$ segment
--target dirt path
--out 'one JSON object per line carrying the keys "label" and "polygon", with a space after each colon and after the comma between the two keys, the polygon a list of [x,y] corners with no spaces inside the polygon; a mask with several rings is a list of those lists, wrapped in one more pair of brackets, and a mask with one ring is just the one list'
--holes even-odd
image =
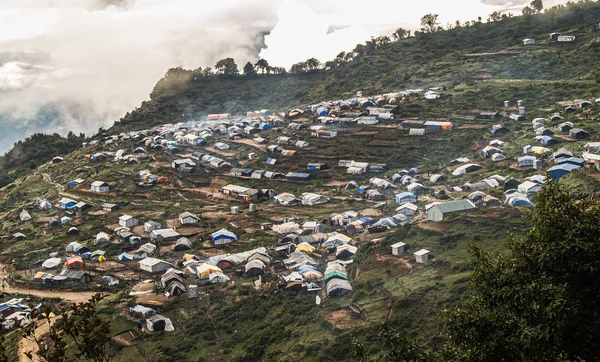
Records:
{"label": "dirt path", "polygon": [[212,361],[216,361],[219,360],[217,353],[219,349],[220,339],[220,337],[217,330],[217,326],[215,321],[211,313],[214,308],[214,306],[210,306],[206,312],[206,315],[210,320],[212,324],[215,336],[215,344],[213,350],[212,357]]}
{"label": "dirt path", "polygon": [[235,143],[239,143],[243,144],[259,149],[260,151],[267,152],[267,146],[258,144],[254,141],[250,139],[240,139],[238,140],[231,140],[231,142]]}
{"label": "dirt path", "polygon": [[61,299],[69,302],[73,302],[77,303],[82,302],[86,302],[94,295],[99,292],[90,291],[80,292],[56,291],[40,290],[25,288],[14,287],[9,284],[7,278],[8,274],[5,265],[0,264],[0,279],[3,283],[3,291],[10,294],[17,294],[30,295],[42,298],[48,298]]}
{"label": "dirt path", "polygon": [[60,192],[64,191],[64,187],[61,185],[53,181],[51,177],[48,173],[41,173],[41,175],[44,180],[45,181],[54,185],[58,191],[59,192]]}
{"label": "dirt path", "polygon": [[[18,356],[20,362],[38,362],[42,361],[35,353],[38,349],[37,344],[33,340],[26,338],[21,338],[18,344]],[[49,325],[46,320],[41,320],[35,322],[38,326],[35,333],[37,339],[39,339],[43,336],[49,332]],[[25,352],[32,352],[32,359],[29,359],[25,354]],[[50,324],[54,324],[56,318],[51,318]]]}

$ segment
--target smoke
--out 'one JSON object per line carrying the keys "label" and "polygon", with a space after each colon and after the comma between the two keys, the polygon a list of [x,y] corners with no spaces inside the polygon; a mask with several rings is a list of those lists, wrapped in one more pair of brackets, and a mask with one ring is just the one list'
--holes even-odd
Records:
{"label": "smoke", "polygon": [[187,68],[207,67],[226,57],[233,57],[240,67],[247,61],[255,62],[261,56],[272,65],[289,67],[294,63],[314,57],[324,62],[336,56],[339,52],[352,50],[356,44],[381,34],[388,35],[399,26],[416,31],[422,14],[439,13],[442,24],[456,20],[472,20],[492,12],[522,5],[521,0],[463,0],[460,6],[449,0],[374,0],[366,2],[362,0],[230,0],[210,1],[188,0],[2,0],[0,4],[0,153],[8,150],[13,142],[37,132],[81,132],[91,135],[100,127],[107,127],[147,98],[157,80],[171,67],[180,66]]}

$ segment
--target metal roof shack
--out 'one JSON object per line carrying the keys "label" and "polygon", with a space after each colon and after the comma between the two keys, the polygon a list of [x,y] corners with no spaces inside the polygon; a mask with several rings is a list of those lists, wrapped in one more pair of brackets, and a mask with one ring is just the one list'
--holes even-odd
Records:
{"label": "metal roof shack", "polygon": [[427,214],[428,220],[435,221],[442,221],[445,215],[456,212],[465,210],[474,209],[475,205],[471,201],[467,200],[457,200],[452,202],[440,203],[434,205],[427,210]]}

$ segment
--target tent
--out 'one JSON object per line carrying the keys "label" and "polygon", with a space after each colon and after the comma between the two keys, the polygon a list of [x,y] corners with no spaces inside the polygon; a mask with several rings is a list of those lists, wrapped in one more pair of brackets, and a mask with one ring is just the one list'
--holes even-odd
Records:
{"label": "tent", "polygon": [[83,261],[81,257],[77,256],[75,257],[70,257],[66,259],[66,264],[69,269],[83,266]]}
{"label": "tent", "polygon": [[225,229],[222,229],[218,231],[213,233],[212,232],[211,238],[214,245],[221,245],[229,243],[233,241],[237,241],[238,240],[237,235]]}
{"label": "tent", "polygon": [[564,176],[565,175],[578,168],[580,168],[580,166],[568,163],[564,163],[562,164],[556,165],[548,169],[548,173],[553,177],[553,179],[557,180]]}
{"label": "tent", "polygon": [[155,332],[164,331],[168,332],[170,331],[174,331],[173,325],[170,319],[159,314],[155,314],[146,319],[146,329],[150,332]]}
{"label": "tent", "polygon": [[184,237],[183,237],[179,239],[178,239],[176,243],[174,244],[173,249],[175,251],[182,251],[191,249],[191,244],[190,240]]}
{"label": "tent", "polygon": [[204,279],[208,277],[211,273],[221,272],[222,274],[222,270],[219,267],[205,263],[200,265],[196,266],[196,272],[199,278]]}
{"label": "tent", "polygon": [[49,258],[42,264],[42,268],[45,269],[54,269],[58,267],[62,261],[61,258]]}
{"label": "tent", "polygon": [[396,203],[401,205],[402,204],[408,202],[417,202],[417,196],[410,192],[403,192],[395,195],[395,199]]}
{"label": "tent", "polygon": [[209,273],[208,278],[209,282],[213,284],[220,283],[227,283],[230,279],[230,278],[221,272],[220,272]]}

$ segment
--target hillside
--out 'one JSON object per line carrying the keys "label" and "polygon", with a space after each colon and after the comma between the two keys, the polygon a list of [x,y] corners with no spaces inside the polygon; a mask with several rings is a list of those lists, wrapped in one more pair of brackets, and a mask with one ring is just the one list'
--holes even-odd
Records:
{"label": "hillside", "polygon": [[[0,162],[10,184],[0,188],[0,278],[9,281],[0,305],[20,296],[26,306],[49,303],[56,314],[65,303],[85,299],[94,291],[108,294],[98,307],[99,316],[110,323],[110,361],[352,361],[360,344],[371,358],[381,356],[386,346],[380,342],[381,321],[387,321],[425,351],[442,351],[448,340],[444,312],[469,297],[474,266],[469,244],[501,256],[507,251],[507,239],[524,237],[532,228],[531,213],[542,188],[553,177],[571,193],[566,196],[596,204],[600,183],[600,89],[597,67],[600,3],[592,2],[543,13],[416,36],[369,49],[332,68],[297,74],[242,76],[205,76],[198,70],[170,69],[154,88],[148,101],[126,115],[110,129],[84,141],[83,136],[36,135],[14,147]],[[5,332],[9,361],[18,361],[24,350],[22,336],[13,329]],[[162,331],[149,315],[139,315],[139,304],[170,320],[174,330]],[[577,35],[573,43],[550,41],[550,32]],[[329,116],[324,118],[304,106],[321,102]],[[296,107],[307,111],[295,117],[276,114]],[[229,113],[233,115],[206,123],[206,114]],[[342,102],[361,90],[367,99]],[[525,37],[537,39],[535,45],[522,46]],[[392,246],[401,242],[405,249],[396,255]],[[271,109],[271,114],[253,114],[256,109]],[[48,162],[59,154],[63,162]]]}

